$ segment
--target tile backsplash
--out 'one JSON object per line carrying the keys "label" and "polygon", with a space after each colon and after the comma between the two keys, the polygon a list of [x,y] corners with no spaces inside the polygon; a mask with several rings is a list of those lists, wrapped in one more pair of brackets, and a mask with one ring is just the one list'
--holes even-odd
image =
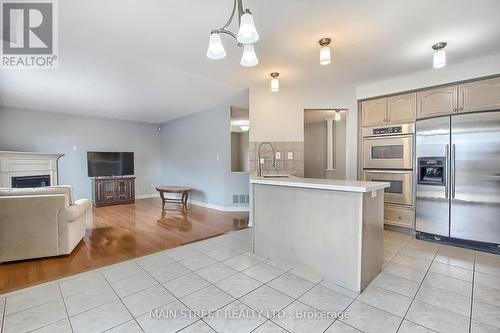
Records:
{"label": "tile backsplash", "polygon": [[[273,146],[276,152],[280,154],[280,158],[276,160],[276,167],[273,169],[271,160],[272,152],[271,148],[267,145],[262,146],[261,157],[265,157],[266,159],[262,169],[263,174],[267,174],[286,173],[300,177],[304,177],[304,142],[270,142]],[[258,148],[261,142],[249,142],[249,160],[250,158],[249,167],[251,172],[256,172],[257,164]],[[288,159],[290,151],[294,157],[292,159]]]}

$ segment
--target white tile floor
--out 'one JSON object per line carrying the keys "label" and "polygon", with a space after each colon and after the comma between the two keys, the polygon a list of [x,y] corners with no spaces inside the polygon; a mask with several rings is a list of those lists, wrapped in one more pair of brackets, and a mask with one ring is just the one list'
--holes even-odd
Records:
{"label": "white tile floor", "polygon": [[[248,229],[86,273],[0,296],[0,333],[21,332],[234,332],[426,332],[500,332],[500,256],[415,240],[407,235],[385,230],[384,255],[384,270],[361,295],[334,284],[311,277],[304,273],[254,255],[250,251],[251,230]],[[331,313],[343,314],[336,321]],[[158,318],[151,318],[151,311],[157,314]]]}

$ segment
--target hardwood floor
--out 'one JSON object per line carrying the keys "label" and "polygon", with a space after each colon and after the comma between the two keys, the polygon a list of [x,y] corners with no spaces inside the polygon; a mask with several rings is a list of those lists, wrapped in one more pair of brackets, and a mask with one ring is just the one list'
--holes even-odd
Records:
{"label": "hardwood floor", "polygon": [[173,204],[166,204],[165,211],[161,209],[162,203],[159,198],[140,199],[133,204],[93,208],[93,220],[87,222],[87,231],[85,237],[70,255],[0,264],[0,294],[22,288],[104,266],[171,248],[184,244],[222,234],[229,231],[247,227],[248,221],[248,212],[221,212],[193,205],[189,205],[188,211],[183,211],[179,205]]}

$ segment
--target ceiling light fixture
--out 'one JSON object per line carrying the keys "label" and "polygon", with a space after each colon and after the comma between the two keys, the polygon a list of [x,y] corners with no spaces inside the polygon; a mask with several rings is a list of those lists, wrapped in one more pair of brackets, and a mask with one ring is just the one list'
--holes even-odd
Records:
{"label": "ceiling light fixture", "polygon": [[438,42],[431,47],[435,51],[433,55],[433,67],[436,68],[441,68],[446,66],[446,51],[444,50],[445,46],[446,48],[447,42]]}
{"label": "ceiling light fixture", "polygon": [[341,120],[341,115],[339,110],[337,110],[336,112],[335,110],[335,115],[334,120],[337,122]]}
{"label": "ceiling light fixture", "polygon": [[279,90],[279,80],[278,78],[279,74],[278,72],[274,72],[269,75],[272,77],[271,82],[271,91],[274,92],[278,92]]}
{"label": "ceiling light fixture", "polygon": [[[258,61],[253,44],[259,40],[259,36],[256,29],[252,13],[249,9],[243,10],[242,0],[234,0],[233,9],[229,19],[223,27],[211,31],[209,38],[209,44],[207,52],[207,57],[210,59],[223,59],[226,55],[221,38],[221,34],[225,34],[230,36],[236,40],[236,45],[243,48],[243,54],[240,62],[242,66],[248,67],[252,67],[258,64]],[[238,16],[238,25],[239,27],[237,35],[236,35],[227,28],[232,22],[236,13]]]}
{"label": "ceiling light fixture", "polygon": [[323,38],[319,40],[320,47],[321,45],[320,52],[320,64],[322,65],[326,65],[330,64],[331,60],[331,51],[329,45],[331,43],[331,39],[329,38]]}

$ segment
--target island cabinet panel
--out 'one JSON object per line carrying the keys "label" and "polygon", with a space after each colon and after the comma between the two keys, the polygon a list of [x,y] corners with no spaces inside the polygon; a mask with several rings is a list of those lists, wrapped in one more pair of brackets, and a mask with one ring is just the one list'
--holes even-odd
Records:
{"label": "island cabinet panel", "polygon": [[377,99],[364,101],[361,103],[362,113],[362,126],[369,126],[382,125],[386,123],[387,119],[387,98],[381,98]]}
{"label": "island cabinet panel", "polygon": [[458,86],[455,85],[449,86],[442,87],[421,91],[417,93],[417,118],[425,118],[443,115],[450,115],[456,112],[458,108],[457,104],[458,98]]}
{"label": "island cabinet panel", "polygon": [[500,109],[500,77],[495,78],[471,82],[459,85],[458,91],[459,101],[459,106],[458,113],[469,112],[476,112],[481,111],[496,110]]}
{"label": "island cabinet panel", "polygon": [[[286,186],[281,186],[271,181],[271,185],[259,184],[254,183],[251,190],[254,231],[254,253],[284,265],[292,267],[300,271],[323,279],[359,293],[380,273],[383,261],[383,208],[384,190],[380,189],[363,193],[344,190],[334,190]],[[298,182],[297,186],[322,186],[322,184],[305,184]],[[355,190],[355,185],[348,188]]]}
{"label": "island cabinet panel", "polygon": [[389,124],[396,124],[414,122],[416,119],[416,93],[408,93],[410,94],[405,94],[388,97],[387,108],[387,120]]}

